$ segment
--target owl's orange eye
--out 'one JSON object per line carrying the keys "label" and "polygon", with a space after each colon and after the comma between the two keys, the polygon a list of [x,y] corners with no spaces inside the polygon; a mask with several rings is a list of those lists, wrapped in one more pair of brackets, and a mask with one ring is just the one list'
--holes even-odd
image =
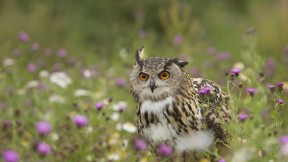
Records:
{"label": "owl's orange eye", "polygon": [[139,77],[141,81],[145,81],[148,80],[149,76],[147,75],[149,74],[141,73],[140,72]]}
{"label": "owl's orange eye", "polygon": [[163,71],[159,73],[159,78],[163,80],[165,80],[169,78],[170,77],[170,73],[167,71]]}

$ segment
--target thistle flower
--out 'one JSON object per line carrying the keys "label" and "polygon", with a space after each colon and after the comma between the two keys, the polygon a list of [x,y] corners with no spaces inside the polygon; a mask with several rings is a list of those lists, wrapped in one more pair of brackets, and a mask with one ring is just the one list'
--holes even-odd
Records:
{"label": "thistle flower", "polygon": [[37,66],[35,64],[31,63],[30,62],[27,66],[27,70],[30,72],[35,72],[37,70]]}
{"label": "thistle flower", "polygon": [[60,57],[66,57],[67,53],[68,52],[64,49],[62,48],[57,51],[57,55]]}
{"label": "thistle flower", "polygon": [[23,32],[19,32],[18,35],[18,39],[23,42],[28,42],[30,39],[29,35],[27,33]]}
{"label": "thistle flower", "polygon": [[278,89],[280,92],[283,90],[284,83],[283,82],[279,82],[277,83]]}
{"label": "thistle flower", "polygon": [[35,42],[33,44],[32,42],[31,49],[34,51],[38,51],[40,47],[39,43]]}
{"label": "thistle flower", "polygon": [[200,89],[198,93],[203,96],[204,95],[209,94],[211,92],[212,88],[213,87],[207,86],[203,87],[205,88]]}
{"label": "thistle flower", "polygon": [[17,152],[13,150],[7,150],[3,152],[2,155],[3,158],[5,162],[18,162],[19,160],[19,156]]}
{"label": "thistle flower", "polygon": [[248,88],[247,89],[248,94],[249,93],[252,98],[254,95],[257,91],[255,88],[250,88],[252,87]]}
{"label": "thistle flower", "polygon": [[44,156],[48,155],[51,151],[51,149],[49,145],[43,142],[42,142],[38,144],[37,145],[37,149],[38,153],[42,156]]}
{"label": "thistle flower", "polygon": [[284,100],[280,99],[278,99],[276,100],[277,104],[281,105],[284,104]]}
{"label": "thistle flower", "polygon": [[95,104],[95,108],[98,110],[102,110],[103,106],[104,108],[104,103],[102,102],[98,102]]}
{"label": "thistle flower", "polygon": [[146,141],[140,138],[138,138],[134,140],[134,146],[136,150],[140,150],[141,151],[146,149],[147,147]]}
{"label": "thistle flower", "polygon": [[176,45],[180,45],[182,43],[183,39],[183,37],[179,34],[178,34],[174,37],[173,42],[173,44]]}
{"label": "thistle flower", "polygon": [[122,78],[117,78],[116,81],[116,85],[120,87],[124,87],[126,84],[126,80]]}
{"label": "thistle flower", "polygon": [[222,158],[219,160],[217,161],[219,162],[226,162],[226,160]]}
{"label": "thistle flower", "polygon": [[285,135],[281,137],[280,136],[279,141],[280,145],[283,145],[288,144],[288,135]]}
{"label": "thistle flower", "polygon": [[272,93],[274,93],[275,89],[275,85],[273,84],[269,84],[269,88]]}
{"label": "thistle flower", "polygon": [[241,69],[237,68],[232,68],[231,71],[231,73],[235,75],[237,77],[238,77],[241,71]]}
{"label": "thistle flower", "polygon": [[288,156],[288,135],[284,135],[286,136],[283,136],[279,138],[280,148],[280,153],[284,156]]}
{"label": "thistle flower", "polygon": [[88,125],[88,118],[86,116],[82,115],[76,115],[73,119],[74,124],[78,127],[84,127]]}
{"label": "thistle flower", "polygon": [[247,113],[243,112],[239,114],[239,119],[240,121],[244,121],[249,118],[249,115]]}
{"label": "thistle flower", "polygon": [[165,144],[161,144],[158,149],[158,153],[162,156],[170,156],[172,153],[172,149],[169,145]]}
{"label": "thistle flower", "polygon": [[218,53],[217,59],[221,61],[224,61],[230,59],[230,54],[227,52],[223,52],[219,54]]}
{"label": "thistle flower", "polygon": [[39,134],[43,136],[49,134],[51,131],[52,130],[50,124],[48,122],[44,121],[39,121],[41,122],[36,123],[36,129]]}

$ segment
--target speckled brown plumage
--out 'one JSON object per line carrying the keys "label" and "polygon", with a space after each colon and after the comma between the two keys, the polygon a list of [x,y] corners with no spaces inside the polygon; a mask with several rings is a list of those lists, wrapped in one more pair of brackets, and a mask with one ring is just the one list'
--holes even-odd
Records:
{"label": "speckled brown plumage", "polygon": [[[210,140],[210,135],[213,135],[213,142],[221,140],[223,141],[227,138],[228,134],[222,127],[222,123],[228,123],[230,119],[229,98],[221,89],[219,85],[209,80],[200,78],[190,78],[184,67],[188,63],[175,58],[166,58],[154,57],[145,59],[140,57],[141,51],[143,54],[143,48],[136,51],[136,65],[133,67],[130,80],[131,93],[137,105],[137,124],[139,134],[144,137],[149,141],[151,148],[155,151],[158,145],[162,143],[166,143],[173,147],[175,152],[174,156],[178,156],[191,151],[204,151],[210,148],[211,143],[207,143],[207,147],[197,145],[193,148],[185,145],[185,141],[193,147],[193,143],[189,143],[197,138],[202,139],[202,134],[198,136],[198,132],[203,134]],[[159,78],[159,74],[164,71],[169,72],[170,78],[166,80]],[[138,77],[140,73],[144,73],[149,76],[149,80],[141,81]],[[198,92],[205,87],[209,87],[209,93],[203,95]],[[156,84],[156,89],[150,91],[151,83]]]}

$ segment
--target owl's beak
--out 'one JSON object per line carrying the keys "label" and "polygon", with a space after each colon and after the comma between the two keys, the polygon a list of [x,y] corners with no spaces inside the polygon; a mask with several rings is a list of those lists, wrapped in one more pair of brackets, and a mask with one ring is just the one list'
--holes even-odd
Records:
{"label": "owl's beak", "polygon": [[153,93],[154,89],[158,87],[156,85],[154,79],[151,78],[150,83],[151,92]]}

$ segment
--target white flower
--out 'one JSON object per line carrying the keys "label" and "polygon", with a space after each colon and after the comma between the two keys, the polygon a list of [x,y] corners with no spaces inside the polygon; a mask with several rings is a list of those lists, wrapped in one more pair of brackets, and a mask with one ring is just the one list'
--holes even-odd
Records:
{"label": "white flower", "polygon": [[236,68],[240,68],[238,69],[242,70],[246,67],[245,66],[242,62],[238,62],[234,63],[234,66],[232,67]]}
{"label": "white flower", "polygon": [[111,119],[115,121],[117,121],[118,120],[120,116],[119,113],[115,112],[111,114]]}
{"label": "white flower", "polygon": [[65,98],[61,96],[57,95],[53,95],[49,97],[49,102],[52,103],[65,103]]}
{"label": "white flower", "polygon": [[280,151],[282,156],[288,156],[288,143],[285,143],[287,144],[281,145]]}
{"label": "white flower", "polygon": [[74,90],[74,95],[75,97],[88,96],[91,94],[90,91],[83,89],[79,89],[75,91]]}
{"label": "white flower", "polygon": [[39,86],[39,82],[35,80],[31,80],[33,81],[29,81],[26,86],[27,88],[31,88],[38,87]]}
{"label": "white flower", "polygon": [[71,77],[70,79],[67,74],[63,72],[54,72],[56,73],[52,73],[50,76],[50,82],[51,82],[63,88],[67,88],[68,85],[72,83]]}
{"label": "white flower", "polygon": [[108,155],[108,159],[113,161],[117,161],[120,160],[120,155],[117,153],[111,153]]}
{"label": "white flower", "polygon": [[127,122],[122,125],[123,130],[124,130],[130,133],[135,133],[137,130],[136,126],[129,122]]}
{"label": "white flower", "polygon": [[15,60],[11,58],[6,58],[5,60],[4,58],[3,65],[6,66],[10,66],[15,64]]}
{"label": "white flower", "polygon": [[60,137],[59,136],[57,133],[53,133],[53,131],[49,136],[49,138],[50,136],[53,141],[58,141]]}
{"label": "white flower", "polygon": [[86,132],[89,133],[93,132],[93,127],[92,126],[88,126],[86,129]]}
{"label": "white flower", "polygon": [[90,70],[86,69],[85,70],[84,69],[82,73],[85,78],[90,78],[92,76],[92,72]]}
{"label": "white flower", "polygon": [[251,160],[253,154],[254,155],[255,153],[255,149],[251,148],[243,148],[243,149],[235,151],[234,155],[233,156],[231,161],[236,162],[245,162],[249,161],[250,158]]}
{"label": "white flower", "polygon": [[45,70],[43,70],[39,72],[39,76],[42,78],[45,78],[49,76],[49,72]]}
{"label": "white flower", "polygon": [[121,131],[122,129],[122,124],[121,123],[117,123],[116,126],[116,130]]}

